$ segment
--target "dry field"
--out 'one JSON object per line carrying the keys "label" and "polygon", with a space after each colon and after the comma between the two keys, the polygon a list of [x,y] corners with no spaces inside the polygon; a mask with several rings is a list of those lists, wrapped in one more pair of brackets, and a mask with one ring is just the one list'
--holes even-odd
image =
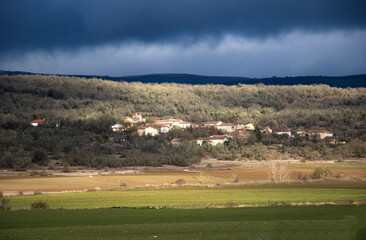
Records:
{"label": "dry field", "polygon": [[[186,185],[211,185],[233,183],[233,176],[237,177],[240,183],[251,182],[269,182],[269,166],[268,162],[262,161],[221,161],[210,159],[205,159],[200,163],[190,168],[167,167],[163,168],[137,168],[133,170],[91,170],[76,171],[68,174],[48,171],[44,171],[52,176],[26,176],[26,172],[19,176],[12,175],[3,171],[0,180],[0,190],[6,195],[17,195],[20,191],[24,194],[32,194],[36,191],[43,192],[85,191],[90,190],[97,189],[130,188],[152,186],[170,186],[175,183],[178,179],[184,179]],[[286,160],[287,180],[294,180],[295,173],[311,174],[316,167],[328,168],[335,175],[341,175],[343,179],[358,178],[364,178],[366,175],[366,160],[338,162],[312,162],[302,163],[298,161]]]}

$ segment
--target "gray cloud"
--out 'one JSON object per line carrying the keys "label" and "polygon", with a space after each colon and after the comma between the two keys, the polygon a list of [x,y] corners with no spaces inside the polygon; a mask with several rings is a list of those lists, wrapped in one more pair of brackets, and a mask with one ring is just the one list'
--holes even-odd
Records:
{"label": "gray cloud", "polygon": [[227,34],[218,41],[212,41],[206,38],[190,43],[157,43],[134,42],[100,45],[93,47],[86,47],[71,51],[51,50],[53,51],[37,50],[15,55],[9,55],[0,60],[0,69],[6,69],[48,73],[114,75],[114,76],[168,72],[213,75],[230,75],[254,77],[310,75],[347,75],[366,72],[366,30],[340,31],[310,33],[301,31],[294,31],[276,36],[261,39],[246,37],[239,34]]}
{"label": "gray cloud", "polygon": [[247,38],[263,39],[278,35],[296,31],[315,33],[327,31],[366,29],[366,2],[362,0],[255,0],[161,0],[154,1],[144,0],[108,0],[104,1],[90,0],[18,0],[8,1],[2,0],[0,5],[0,51],[4,54],[8,52],[43,50],[49,51],[70,49],[74,50],[85,46],[90,47],[108,44],[120,44],[137,41],[146,44],[170,43],[179,41],[183,44],[191,45],[205,38],[211,38],[215,41],[219,41],[228,34],[237,35]]}

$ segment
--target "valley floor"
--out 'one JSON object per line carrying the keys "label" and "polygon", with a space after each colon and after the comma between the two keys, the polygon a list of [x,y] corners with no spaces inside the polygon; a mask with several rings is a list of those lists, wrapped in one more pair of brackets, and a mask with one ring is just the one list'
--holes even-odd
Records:
{"label": "valley floor", "polygon": [[[74,167],[70,172],[66,173],[54,170],[30,170],[26,172],[17,172],[5,170],[0,170],[0,190],[5,196],[28,195],[36,193],[40,193],[47,194],[51,193],[74,192],[96,191],[105,190],[124,190],[144,187],[161,188],[165,188],[181,186],[210,186],[235,185],[266,184],[270,183],[270,162],[264,161],[221,161],[214,159],[204,159],[199,163],[190,167],[183,167],[167,166],[159,168],[145,167],[136,167],[120,169],[104,169],[100,170]],[[296,160],[282,160],[286,165],[283,181],[288,182],[299,181],[299,177],[312,174],[317,167],[328,169],[339,180],[361,180],[366,178],[366,159],[354,159],[341,162],[333,161],[313,161],[304,163]]]}

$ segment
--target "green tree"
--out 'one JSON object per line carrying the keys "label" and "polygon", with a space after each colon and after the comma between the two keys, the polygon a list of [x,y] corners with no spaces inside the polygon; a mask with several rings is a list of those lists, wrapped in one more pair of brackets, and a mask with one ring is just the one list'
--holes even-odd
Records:
{"label": "green tree", "polygon": [[46,152],[42,150],[38,150],[34,151],[34,152],[32,156],[32,162],[35,163],[36,163],[41,166],[45,166],[47,165],[49,161],[48,156]]}

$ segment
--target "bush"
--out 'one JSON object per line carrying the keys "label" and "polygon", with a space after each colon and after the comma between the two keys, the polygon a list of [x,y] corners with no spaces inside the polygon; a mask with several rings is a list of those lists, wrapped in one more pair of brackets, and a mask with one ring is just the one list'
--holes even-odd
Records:
{"label": "bush", "polygon": [[49,160],[46,152],[42,150],[38,150],[34,151],[32,158],[32,162],[35,163],[36,163],[41,166],[46,166],[48,164]]}
{"label": "bush", "polygon": [[317,167],[314,171],[312,175],[312,178],[315,179],[328,179],[333,177],[333,174],[328,170],[330,169],[326,169],[319,167]]}
{"label": "bush", "polygon": [[41,202],[35,202],[31,204],[31,209],[48,209],[49,207],[47,203],[45,202],[39,201]]}
{"label": "bush", "polygon": [[3,198],[1,202],[0,209],[2,211],[7,211],[11,210],[11,206],[9,205],[10,201],[10,199]]}
{"label": "bush", "polygon": [[178,185],[182,185],[186,184],[186,181],[184,179],[179,179],[174,183]]}
{"label": "bush", "polygon": [[301,180],[303,177],[303,176],[302,172],[296,172],[298,171],[294,172],[291,174],[293,179],[297,180]]}
{"label": "bush", "polygon": [[239,183],[239,180],[236,174],[232,174],[229,178],[229,181],[233,183]]}

